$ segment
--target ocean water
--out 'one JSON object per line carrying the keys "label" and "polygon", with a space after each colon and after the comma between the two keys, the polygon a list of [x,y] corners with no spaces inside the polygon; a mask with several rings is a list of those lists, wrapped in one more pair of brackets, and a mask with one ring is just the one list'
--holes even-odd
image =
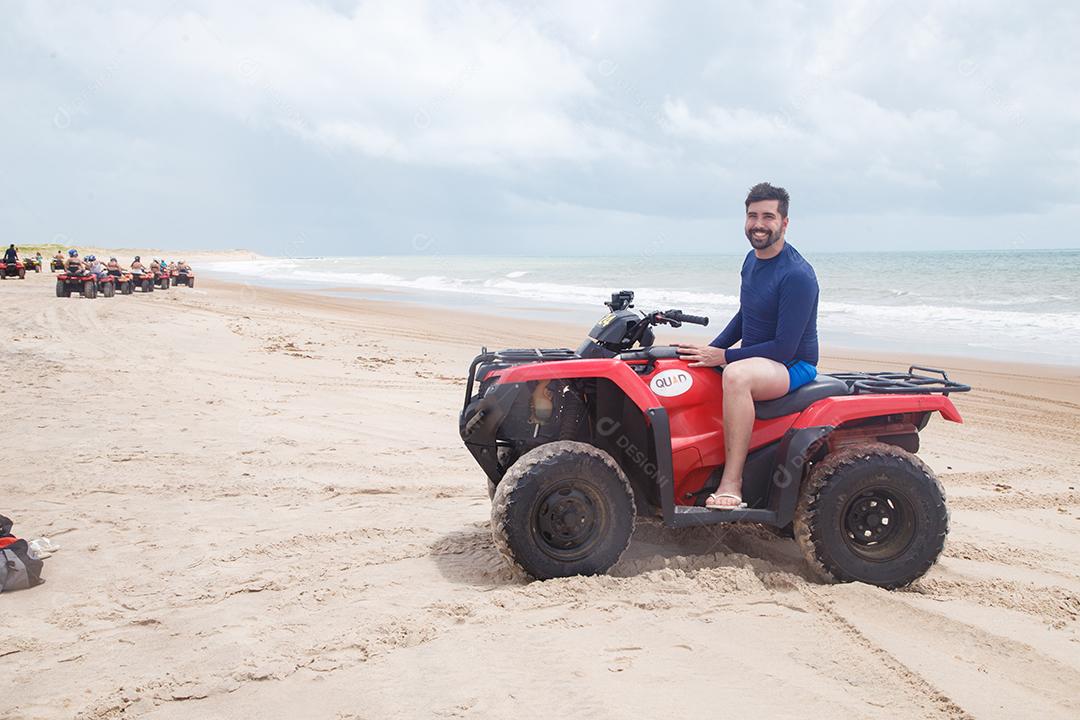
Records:
{"label": "ocean water", "polygon": [[[1029,251],[912,253],[804,254],[816,269],[820,284],[819,333],[823,349],[834,346],[989,358],[1080,365],[1080,252],[1076,251]],[[276,258],[213,263],[201,269],[222,277],[251,283],[327,292],[345,288],[380,290],[376,297],[393,299],[527,317],[550,315],[582,322],[583,331],[606,310],[601,304],[617,289],[635,290],[637,308],[644,310],[677,308],[712,318],[708,330],[684,329],[695,338],[715,335],[738,308],[739,272],[744,255],[678,255],[641,253],[614,257],[491,257],[406,255],[373,257]],[[478,328],[477,344],[485,340]]]}

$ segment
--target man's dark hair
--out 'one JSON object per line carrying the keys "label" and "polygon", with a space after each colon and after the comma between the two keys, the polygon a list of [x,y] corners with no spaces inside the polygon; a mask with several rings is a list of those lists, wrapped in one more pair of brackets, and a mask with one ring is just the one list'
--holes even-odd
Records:
{"label": "man's dark hair", "polygon": [[786,218],[788,214],[789,204],[789,193],[783,188],[773,186],[766,182],[754,185],[750,190],[745,202],[745,207],[748,208],[751,203],[766,200],[777,200],[779,212],[782,218]]}

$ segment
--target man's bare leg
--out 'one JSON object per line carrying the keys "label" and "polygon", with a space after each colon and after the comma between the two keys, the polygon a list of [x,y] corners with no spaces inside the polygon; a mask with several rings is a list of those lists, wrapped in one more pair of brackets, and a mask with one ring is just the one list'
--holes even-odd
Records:
{"label": "man's bare leg", "polygon": [[[723,372],[723,419],[725,443],[725,467],[716,495],[726,493],[741,497],[742,475],[749,447],[755,416],[754,402],[779,398],[787,393],[790,381],[787,367],[773,360],[758,357],[741,360],[726,366]],[[710,497],[706,502],[706,507],[737,507],[740,503],[731,497]]]}

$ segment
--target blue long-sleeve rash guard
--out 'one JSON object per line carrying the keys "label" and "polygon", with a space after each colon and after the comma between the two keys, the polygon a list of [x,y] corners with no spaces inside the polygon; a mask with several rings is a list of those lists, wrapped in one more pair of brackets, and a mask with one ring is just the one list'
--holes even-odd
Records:
{"label": "blue long-sleeve rash guard", "polygon": [[[819,291],[816,275],[811,265],[790,244],[786,244],[777,256],[764,260],[758,259],[753,251],[748,253],[741,272],[740,309],[721,333],[709,345],[726,349],[725,358],[728,364],[749,357],[765,357],[789,366],[800,359],[816,366],[819,359],[816,323]],[[741,338],[741,348],[730,347]]]}

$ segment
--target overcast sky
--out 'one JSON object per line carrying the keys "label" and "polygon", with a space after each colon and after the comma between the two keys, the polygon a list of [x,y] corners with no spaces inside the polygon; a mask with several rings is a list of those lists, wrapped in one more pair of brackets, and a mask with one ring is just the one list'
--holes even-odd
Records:
{"label": "overcast sky", "polygon": [[792,194],[790,237],[803,251],[1076,247],[1080,213],[1080,13],[1075,2],[630,2],[249,2],[0,2],[0,241],[188,248],[245,247],[273,254],[470,253],[610,253],[660,247],[676,252],[743,252],[742,202],[749,186],[763,179],[785,186]]}

